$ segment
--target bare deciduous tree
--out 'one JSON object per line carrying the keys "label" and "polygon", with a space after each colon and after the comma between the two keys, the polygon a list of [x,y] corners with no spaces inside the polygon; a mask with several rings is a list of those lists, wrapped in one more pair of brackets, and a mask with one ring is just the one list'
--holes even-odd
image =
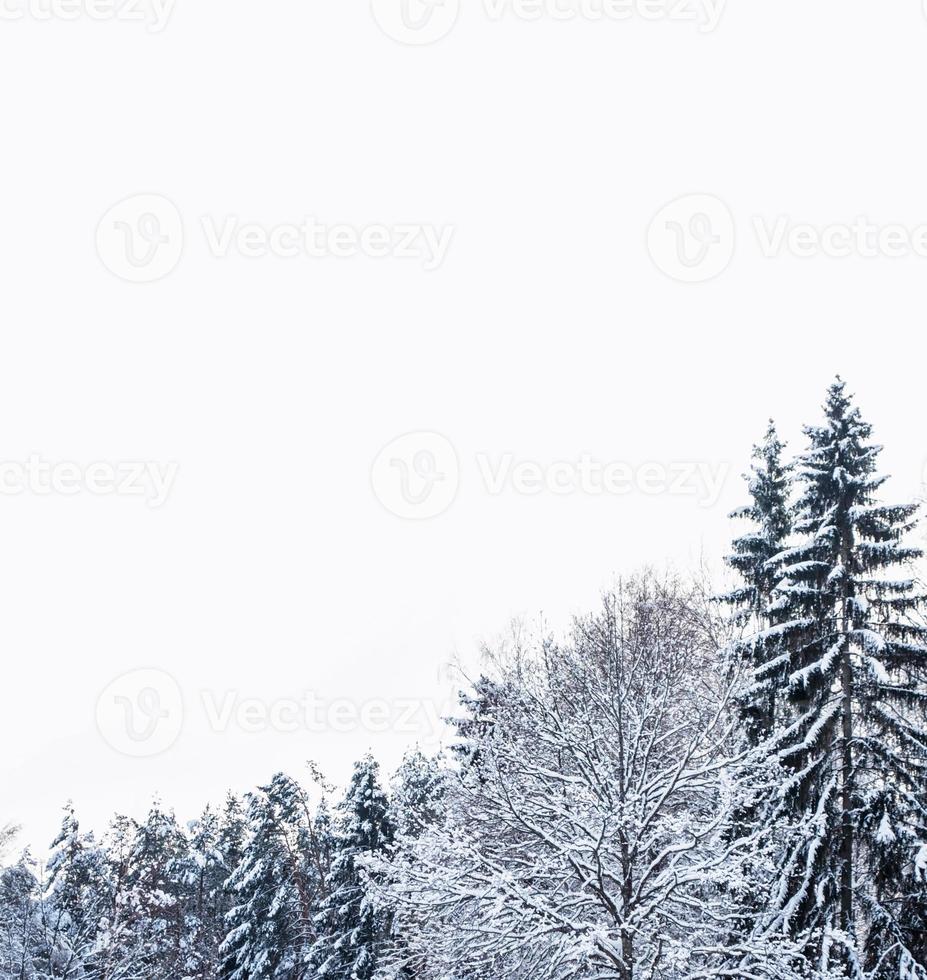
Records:
{"label": "bare deciduous tree", "polygon": [[[734,749],[728,705],[732,680],[719,662],[709,628],[711,618],[699,591],[647,574],[606,595],[600,613],[577,621],[566,642],[526,638],[523,630],[489,654],[491,680],[482,683],[475,713],[460,726],[468,739],[461,773],[449,791],[446,820],[398,855],[391,873],[399,923],[413,935],[418,967],[430,958],[435,976],[564,978],[580,976],[604,980],[722,974],[739,942],[731,896],[748,885],[740,859],[750,851],[754,873],[761,863],[759,839],[742,839],[733,829],[740,782],[731,777],[731,766],[745,764]],[[768,959],[742,946],[734,956],[740,963]],[[755,976],[789,976],[787,955],[775,972]]]}

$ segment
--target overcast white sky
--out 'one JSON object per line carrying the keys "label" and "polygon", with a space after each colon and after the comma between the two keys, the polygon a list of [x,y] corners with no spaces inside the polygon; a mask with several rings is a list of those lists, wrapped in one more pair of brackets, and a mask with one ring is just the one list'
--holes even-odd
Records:
{"label": "overcast white sky", "polygon": [[[416,737],[437,743],[425,709],[442,710],[450,685],[443,667],[519,615],[543,612],[555,623],[589,607],[613,577],[646,563],[717,561],[732,532],[724,515],[744,498],[739,475],[770,414],[796,447],[835,372],[843,372],[885,446],[893,497],[921,493],[924,463],[924,319],[927,258],[917,252],[927,214],[922,117],[927,20],[917,0],[879,6],[857,0],[729,2],[712,30],[709,8],[629,2],[627,19],[592,19],[593,0],[572,21],[464,0],[452,30],[440,8],[421,30],[447,33],[433,44],[401,44],[398,2],[179,0],[165,22],[149,3],[149,22],[30,7],[28,0],[6,0],[0,33],[4,157],[0,199],[0,264],[3,270],[0,371],[0,473],[7,491],[0,496],[0,616],[5,667],[0,694],[0,821],[23,822],[25,842],[46,845],[70,796],[86,824],[102,827],[116,809],[141,816],[156,791],[186,819],[207,802],[315,758],[336,782],[369,746],[391,768]],[[244,731],[242,716],[261,729],[260,702],[277,706],[271,727],[294,728],[292,703],[313,691],[325,723],[289,731]],[[344,254],[308,254],[289,227],[315,218],[314,249]],[[166,479],[167,499],[132,475],[132,460]],[[161,724],[162,754],[145,755],[145,719]],[[126,706],[136,708],[134,740],[118,729]],[[42,464],[55,465],[56,492],[42,493]],[[551,464],[586,459],[586,476]],[[143,494],[105,492],[108,477]],[[701,463],[699,483],[680,463]]]}

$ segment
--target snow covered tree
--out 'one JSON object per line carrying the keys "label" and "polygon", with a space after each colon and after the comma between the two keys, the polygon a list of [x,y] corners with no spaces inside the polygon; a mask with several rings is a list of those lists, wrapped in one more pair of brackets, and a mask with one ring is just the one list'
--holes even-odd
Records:
{"label": "snow covered tree", "polygon": [[752,503],[735,511],[730,517],[750,521],[751,529],[733,541],[733,552],[726,559],[728,564],[740,574],[742,585],[720,599],[733,607],[735,620],[752,626],[751,634],[733,645],[744,675],[738,699],[747,739],[753,746],[768,737],[775,728],[777,699],[785,674],[781,636],[773,629],[786,614],[777,601],[775,590],[780,580],[780,572],[774,558],[786,548],[792,529],[790,505],[791,467],[782,460],[784,445],[780,440],[774,424],[771,420],[763,441],[753,449],[754,464],[747,479]]}
{"label": "snow covered tree", "polygon": [[218,843],[218,849],[227,873],[226,880],[240,862],[243,857],[247,831],[247,817],[240,799],[230,792],[226,798],[219,822]]}
{"label": "snow covered tree", "polygon": [[[644,577],[606,598],[601,614],[579,621],[566,642],[518,635],[495,655],[492,725],[475,724],[472,716],[460,725],[480,766],[465,766],[447,784],[446,817],[411,842],[403,840],[391,865],[389,889],[395,903],[405,964],[416,977],[630,980],[635,977],[736,976],[795,978],[796,952],[783,941],[744,937],[739,957],[751,959],[750,973],[731,971],[731,923],[741,889],[751,887],[742,870],[746,853],[758,864],[755,841],[731,836],[732,815],[748,804],[737,797],[741,784],[729,776],[731,738],[725,673],[700,628],[690,597],[677,583]],[[394,977],[403,963],[390,963]]]}
{"label": "snow covered tree", "polygon": [[8,824],[4,826],[0,826],[0,862],[4,859],[8,850],[15,839],[18,832],[19,828],[12,824]]}
{"label": "snow covered tree", "polygon": [[113,897],[106,855],[92,834],[82,834],[73,806],[70,802],[65,808],[61,830],[52,844],[46,867],[48,879],[46,890],[40,904],[41,933],[51,976],[65,979],[96,975],[101,928],[109,913]]}
{"label": "snow covered tree", "polygon": [[781,624],[773,628],[788,650],[787,700],[790,716],[782,719],[776,738],[779,755],[785,766],[780,816],[793,826],[792,842],[783,857],[781,878],[773,903],[768,932],[783,930],[805,942],[810,961],[821,969],[835,967],[844,975],[882,980],[924,980],[927,976],[927,942],[923,931],[927,901],[924,877],[927,854],[927,631],[916,616],[925,605],[912,577],[895,573],[921,556],[905,539],[915,525],[915,505],[882,505],[876,497],[886,478],[875,475],[880,448],[871,442],[871,431],[839,380],[828,391],[823,425],[806,428],[811,447],[799,460],[798,478],[803,486],[796,527],[803,540],[778,558]]}
{"label": "snow covered tree", "polygon": [[417,748],[407,753],[394,777],[391,796],[391,805],[397,838],[409,839],[419,837],[425,830],[438,824],[443,812],[448,773],[441,757],[428,758]]}
{"label": "snow covered tree", "polygon": [[42,958],[43,948],[40,942],[40,925],[38,920],[36,902],[39,887],[35,862],[27,850],[21,857],[18,862],[0,872],[0,976],[14,980],[39,980],[46,975]]}
{"label": "snow covered tree", "polygon": [[[185,979],[212,980],[218,975],[219,949],[225,935],[225,916],[229,910],[228,896],[224,886],[234,866],[223,850],[223,818],[208,806],[200,818],[190,823],[185,852],[178,858],[174,870],[178,882],[179,898],[183,912],[182,958]],[[231,797],[226,803],[226,814],[238,803]],[[238,855],[233,854],[230,859],[237,861]]]}
{"label": "snow covered tree", "polygon": [[136,826],[128,862],[124,903],[128,916],[128,950],[133,961],[137,959],[144,967],[148,977],[185,977],[184,916],[180,876],[182,862],[186,853],[187,841],[172,812],[164,810],[159,802],[154,802],[144,823]]}
{"label": "snow covered tree", "polygon": [[184,863],[187,905],[188,931],[197,938],[188,941],[196,951],[195,956],[203,977],[218,978],[223,975],[223,955],[221,951],[227,934],[227,920],[235,904],[233,894],[228,886],[229,880],[243,859],[247,832],[247,817],[240,798],[229,792],[220,814],[214,815],[209,809],[191,829],[190,850]]}
{"label": "snow covered tree", "polygon": [[[384,904],[394,907],[388,887],[383,886],[390,873],[390,862],[394,860],[396,852],[413,853],[423,834],[436,830],[445,820],[447,790],[451,775],[442,756],[428,758],[417,748],[407,753],[393,778],[390,798],[395,830],[395,842],[393,848],[373,863],[373,871],[380,871],[376,876],[377,893]],[[380,960],[379,977],[417,978],[429,976],[427,958],[422,953],[422,945],[416,941],[426,927],[414,911],[405,906],[390,916],[392,929],[388,948]]]}
{"label": "snow covered tree", "polygon": [[328,896],[318,917],[320,935],[312,954],[318,977],[329,980],[369,980],[374,976],[379,960],[386,951],[390,935],[390,916],[374,902],[368,870],[364,866],[365,859],[383,857],[393,843],[394,831],[388,800],[379,783],[379,766],[369,754],[356,765],[345,797],[340,806],[340,817],[328,886]]}
{"label": "snow covered tree", "polygon": [[279,773],[269,784],[250,796],[248,803],[248,838],[241,861],[227,882],[234,904],[227,916],[228,932],[221,948],[223,979],[228,980],[298,980],[309,975],[308,951],[315,936],[314,917],[326,885],[319,875],[319,849],[309,799],[304,789],[289,777]]}
{"label": "snow covered tree", "polygon": [[137,824],[125,815],[117,815],[112,821],[102,841],[102,850],[105,860],[105,874],[109,890],[109,900],[99,922],[97,949],[95,960],[94,980],[125,980],[141,972],[143,968],[145,948],[139,927],[140,923],[132,892],[131,863],[136,840]]}
{"label": "snow covered tree", "polygon": [[450,749],[463,769],[473,769],[478,771],[482,760],[482,746],[491,738],[494,721],[495,706],[503,700],[506,692],[496,680],[485,676],[474,681],[472,692],[461,692],[459,696],[462,714],[456,721],[457,737]]}
{"label": "snow covered tree", "polygon": [[[728,940],[736,951],[739,938],[753,934],[757,921],[768,901],[768,893],[774,879],[766,848],[776,849],[777,829],[769,818],[771,810],[769,798],[778,782],[778,763],[768,764],[766,742],[775,730],[788,663],[783,653],[785,641],[776,628],[783,615],[775,590],[781,577],[775,559],[786,547],[792,531],[791,496],[791,466],[783,460],[784,445],[779,438],[774,422],[770,420],[765,436],[753,450],[753,464],[746,478],[752,503],[733,511],[730,518],[750,522],[748,531],[735,539],[725,562],[738,573],[741,580],[739,587],[717,599],[732,608],[731,625],[741,631],[725,650],[734,684],[734,702],[741,725],[739,735],[745,750],[754,754],[734,770],[742,784],[739,795],[742,808],[735,816],[730,831],[732,838],[750,835],[752,828],[767,827],[753,867],[742,869],[750,884],[731,894],[740,901],[739,914],[732,923]],[[747,966],[739,951],[732,956],[741,969]]]}

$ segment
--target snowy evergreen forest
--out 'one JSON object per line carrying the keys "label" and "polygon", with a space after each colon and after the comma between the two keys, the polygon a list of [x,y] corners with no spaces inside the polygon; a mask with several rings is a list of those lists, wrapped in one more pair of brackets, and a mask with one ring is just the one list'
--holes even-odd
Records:
{"label": "snowy evergreen forest", "polygon": [[18,853],[12,828],[0,843],[0,977],[21,980],[412,980],[651,980],[834,980],[927,980],[927,629],[918,570],[916,505],[886,503],[871,430],[840,380],[828,389],[822,417],[793,459],[771,425],[757,446],[729,563],[737,587],[720,596],[702,580],[647,572],[623,581],[562,637],[524,626],[486,650],[483,673],[462,695],[451,747],[436,759],[412,750],[396,774],[382,773],[372,755],[358,762],[345,795],[335,794],[314,766],[299,774],[278,774],[242,799],[231,797],[187,824],[159,804],[140,822],[118,815],[104,833],[87,832],[69,806],[47,860]]}

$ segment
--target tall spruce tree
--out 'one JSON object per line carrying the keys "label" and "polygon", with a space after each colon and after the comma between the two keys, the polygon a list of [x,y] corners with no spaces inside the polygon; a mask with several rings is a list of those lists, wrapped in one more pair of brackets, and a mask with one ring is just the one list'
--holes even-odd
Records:
{"label": "tall spruce tree", "polygon": [[228,980],[299,980],[308,974],[308,952],[314,933],[313,919],[322,890],[314,858],[314,827],[306,792],[296,781],[279,773],[270,783],[249,797],[248,810],[249,835],[242,859],[228,881],[234,904],[226,918],[228,932],[221,948],[222,976]]}
{"label": "tall spruce tree", "polygon": [[781,621],[767,632],[786,642],[789,671],[786,698],[790,717],[782,719],[777,739],[784,774],[781,815],[795,831],[784,856],[771,925],[803,940],[813,966],[871,980],[927,980],[927,940],[923,931],[927,901],[924,879],[927,832],[927,632],[917,619],[925,601],[912,578],[893,571],[918,559],[922,552],[904,543],[915,525],[916,505],[883,506],[876,497],[886,478],[875,475],[880,448],[871,442],[871,431],[838,378],[827,393],[824,424],[805,429],[811,446],[799,460],[798,478],[803,486],[796,527],[803,540],[778,558]]}
{"label": "tall spruce tree", "polygon": [[356,764],[350,785],[340,807],[340,824],[335,841],[335,849],[329,881],[329,894],[318,917],[320,935],[312,953],[318,976],[327,980],[371,980],[387,947],[390,933],[390,915],[374,903],[362,861],[367,856],[384,856],[394,840],[394,828],[387,798],[380,785],[378,763],[369,755]]}
{"label": "tall spruce tree", "polygon": [[773,559],[786,548],[792,529],[792,517],[790,508],[791,466],[782,460],[784,445],[779,439],[774,422],[770,420],[764,439],[753,450],[754,462],[747,477],[751,503],[733,512],[730,518],[750,521],[751,529],[733,541],[732,552],[725,561],[742,577],[743,585],[720,598],[733,608],[735,621],[753,626],[747,638],[734,645],[745,674],[739,697],[739,706],[748,742],[754,746],[772,734],[776,721],[777,692],[785,675],[785,664],[781,655],[781,637],[771,628],[782,622],[787,614],[775,591],[781,576]]}
{"label": "tall spruce tree", "polygon": [[777,628],[787,614],[775,589],[781,578],[775,559],[787,547],[792,531],[792,465],[783,460],[784,446],[771,419],[761,442],[753,447],[753,464],[746,478],[751,503],[732,512],[730,518],[750,523],[746,532],[734,539],[726,563],[738,573],[742,585],[718,599],[732,608],[732,625],[742,631],[727,653],[732,673],[738,676],[734,697],[745,747],[749,750],[731,770],[737,781],[737,798],[728,833],[732,846],[739,840],[751,839],[760,825],[766,827],[757,851],[743,860],[741,884],[733,892],[738,895],[739,913],[730,923],[728,939],[730,962],[740,969],[756,965],[749,941],[762,921],[772,880],[768,855],[778,851],[777,829],[768,819],[775,806],[769,799],[778,781],[778,764],[770,760],[768,743],[784,713],[779,703],[787,677],[788,660],[784,654],[785,638]]}

